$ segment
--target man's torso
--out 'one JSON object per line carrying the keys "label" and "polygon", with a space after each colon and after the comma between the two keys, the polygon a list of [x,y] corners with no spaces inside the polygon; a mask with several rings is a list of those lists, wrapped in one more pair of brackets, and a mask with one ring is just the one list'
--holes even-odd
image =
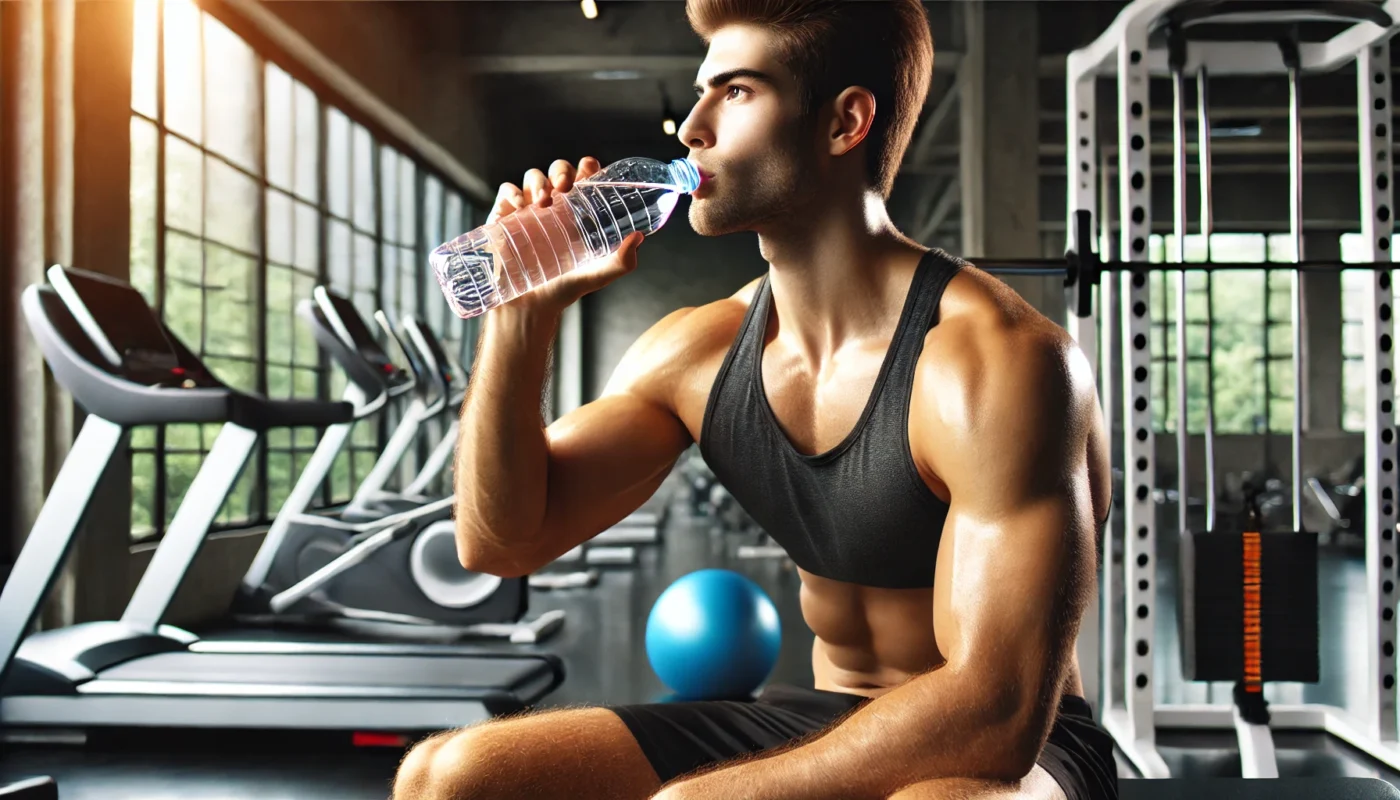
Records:
{"label": "man's torso", "polygon": [[[943,662],[936,639],[933,588],[880,588],[827,578],[799,568],[803,617],[815,635],[813,666],[817,689],[875,696]],[[824,454],[846,441],[866,412],[896,332],[897,308],[885,329],[866,338],[845,343],[823,364],[814,364],[785,346],[775,323],[764,326],[760,360],[761,388],[782,435],[798,453]],[[1001,283],[979,271],[965,268],[949,282],[940,302],[938,323],[926,329],[913,376],[906,431],[909,458],[928,491],[945,504],[952,499],[937,472],[938,426],[930,416],[937,413],[940,366],[985,347],[990,336],[1052,336],[1073,347],[1064,331],[1035,312]],[[759,290],[761,278],[730,297],[690,311],[667,338],[676,348],[664,359],[673,366],[651,385],[698,443],[704,439],[705,416],[721,372]],[[1094,424],[1085,447],[1096,520],[1105,516],[1111,496],[1104,438],[1100,425]],[[1081,693],[1077,664],[1066,679],[1065,692]],[[942,531],[929,529],[927,536],[938,537]],[[1018,320],[1008,329],[1007,316]]]}

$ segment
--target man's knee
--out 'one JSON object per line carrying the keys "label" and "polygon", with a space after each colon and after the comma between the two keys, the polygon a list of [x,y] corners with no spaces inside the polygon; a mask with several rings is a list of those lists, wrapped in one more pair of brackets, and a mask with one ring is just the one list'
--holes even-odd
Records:
{"label": "man's knee", "polygon": [[437,735],[412,748],[400,766],[394,785],[394,800],[443,800],[447,798],[604,797],[610,800],[650,796],[660,784],[658,778],[624,723],[613,713],[599,708],[531,714],[484,723],[473,727]]}
{"label": "man's knee", "polygon": [[493,726],[489,724],[437,734],[422,741],[410,749],[399,766],[393,785],[393,800],[437,800],[441,798],[468,796],[475,797],[479,794],[474,787],[482,782],[487,755],[498,743],[499,735],[492,730]]}

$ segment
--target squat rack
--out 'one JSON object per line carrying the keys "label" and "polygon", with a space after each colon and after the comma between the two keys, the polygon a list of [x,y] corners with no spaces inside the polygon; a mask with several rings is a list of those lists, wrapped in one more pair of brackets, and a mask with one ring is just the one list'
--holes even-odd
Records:
{"label": "squat rack", "polygon": [[[1252,762],[1254,745],[1265,744],[1272,763],[1272,744],[1267,732],[1243,728],[1232,704],[1154,704],[1154,653],[1156,529],[1152,488],[1155,465],[1148,383],[1151,367],[1150,283],[1144,279],[1151,226],[1150,77],[1183,74],[1279,74],[1291,70],[1279,43],[1267,41],[1192,41],[1174,58],[1167,48],[1150,46],[1149,37],[1168,15],[1194,7],[1212,14],[1251,14],[1277,20],[1305,9],[1300,4],[1204,2],[1200,0],[1138,0],[1129,4],[1099,38],[1067,59],[1067,157],[1069,230],[1076,244],[1069,257],[1070,331],[1093,363],[1096,352],[1105,366],[1111,364],[1111,336],[1099,336],[1100,310],[1114,309],[1114,293],[1121,293],[1123,457],[1125,475],[1122,573],[1115,577],[1112,558],[1113,536],[1105,536],[1100,584],[1099,662],[1081,665],[1087,676],[1098,673],[1100,718],[1124,754],[1144,777],[1170,777],[1155,744],[1157,728],[1238,729],[1246,776],[1268,766]],[[1394,768],[1400,769],[1395,680],[1395,464],[1391,273],[1388,265],[1375,264],[1366,287],[1364,345],[1367,380],[1365,449],[1366,457],[1367,668],[1369,697],[1359,713],[1320,704],[1272,705],[1272,728],[1328,732]],[[1361,227],[1371,262],[1389,262],[1391,220],[1390,39],[1400,28],[1400,0],[1351,4],[1361,20],[1326,42],[1293,44],[1292,73],[1333,71],[1352,61],[1357,66]],[[1098,228],[1096,82],[1099,77],[1115,78],[1118,110],[1119,209],[1122,270],[1112,270],[1120,279],[1099,281],[1090,233]],[[1292,119],[1292,212],[1295,240],[1301,248],[1301,157],[1295,98]],[[1177,115],[1177,261],[1184,238],[1184,128]],[[1101,381],[1104,416],[1110,430],[1115,413],[1111,379]],[[1202,163],[1203,234],[1210,231],[1208,163]],[[1120,636],[1123,644],[1122,686],[1114,681],[1114,652]],[[1127,613],[1120,615],[1114,601],[1116,580],[1122,581]],[[1208,128],[1202,116],[1202,156],[1208,159]],[[1301,479],[1295,436],[1293,481]]]}

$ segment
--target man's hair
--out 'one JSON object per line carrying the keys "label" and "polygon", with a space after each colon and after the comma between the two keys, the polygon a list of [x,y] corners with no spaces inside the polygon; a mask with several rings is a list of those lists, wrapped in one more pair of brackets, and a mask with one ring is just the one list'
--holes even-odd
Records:
{"label": "man's hair", "polygon": [[686,0],[687,17],[696,33],[707,42],[725,25],[742,24],[761,26],[774,34],[777,44],[776,57],[795,75],[802,94],[803,116],[808,116],[849,86],[862,86],[876,98],[876,113],[866,140],[868,176],[884,197],[888,198],[928,92],[933,62],[933,40],[921,0]]}

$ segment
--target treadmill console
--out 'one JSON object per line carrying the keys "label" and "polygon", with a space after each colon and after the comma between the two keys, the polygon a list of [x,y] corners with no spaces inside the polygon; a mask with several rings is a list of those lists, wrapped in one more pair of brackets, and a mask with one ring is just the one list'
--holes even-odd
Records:
{"label": "treadmill console", "polygon": [[128,284],[104,275],[55,265],[47,271],[51,285],[80,326],[102,355],[110,371],[138,384],[175,388],[221,388],[222,384],[168,330],[140,292]]}
{"label": "treadmill console", "polygon": [[383,333],[386,346],[385,352],[396,366],[406,374],[410,373],[417,379],[422,379],[424,371],[424,366],[409,350],[383,310],[377,310],[374,315],[375,322]]}
{"label": "treadmill console", "polygon": [[410,335],[415,336],[425,345],[428,354],[434,363],[444,386],[452,387],[454,380],[452,366],[437,336],[429,327],[424,325],[416,318],[410,316],[405,318],[405,325],[412,328]]}

